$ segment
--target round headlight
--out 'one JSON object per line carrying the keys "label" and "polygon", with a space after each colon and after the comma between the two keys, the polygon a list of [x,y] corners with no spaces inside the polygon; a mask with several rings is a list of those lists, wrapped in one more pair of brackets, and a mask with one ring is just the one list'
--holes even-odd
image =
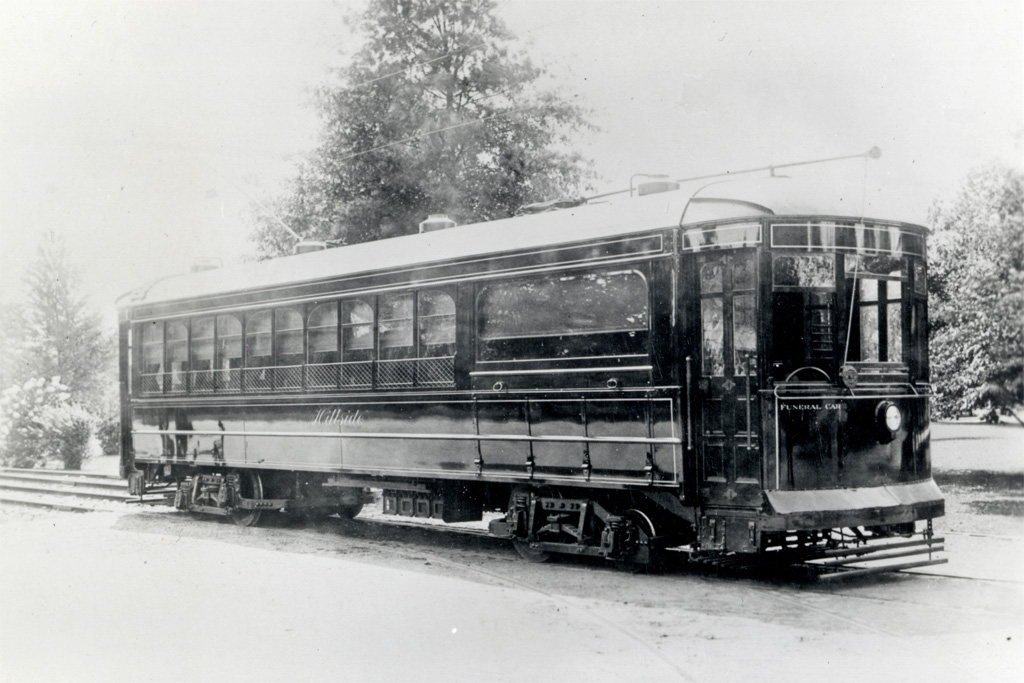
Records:
{"label": "round headlight", "polygon": [[893,433],[898,432],[902,425],[902,414],[899,408],[893,404],[889,404],[886,408],[884,414],[884,422],[887,429]]}

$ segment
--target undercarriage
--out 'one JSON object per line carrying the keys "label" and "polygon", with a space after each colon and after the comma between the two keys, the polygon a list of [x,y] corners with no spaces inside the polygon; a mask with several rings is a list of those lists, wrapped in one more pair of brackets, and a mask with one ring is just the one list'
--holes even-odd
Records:
{"label": "undercarriage", "polygon": [[147,484],[143,472],[134,472],[129,478],[129,492],[135,496],[154,491],[152,483],[173,494],[173,505],[178,510],[210,514],[229,518],[238,526],[256,526],[264,512],[274,511],[309,516],[325,516],[336,513],[345,518],[351,518],[358,514],[365,503],[374,501],[368,490],[361,486],[343,485],[328,478],[312,476],[306,473],[278,472],[262,472],[251,469],[195,469],[186,475]]}
{"label": "undercarriage", "polygon": [[582,497],[574,491],[515,489],[511,492],[505,517],[490,521],[489,532],[495,536],[510,539],[519,553],[528,560],[538,562],[547,561],[554,553],[604,558],[625,566],[640,567],[655,564],[659,550],[679,544],[681,538],[678,532],[681,520],[670,520],[667,511],[659,510],[646,495],[632,496]]}
{"label": "undercarriage", "polygon": [[[591,489],[516,486],[490,489],[452,484],[444,485],[413,482],[387,482],[382,493],[384,515],[433,518],[449,523],[481,520],[483,510],[504,510],[505,514],[488,522],[489,534],[510,540],[520,555],[532,562],[544,562],[556,554],[601,558],[627,568],[644,568],[659,565],[666,548],[684,548],[688,562],[721,568],[758,566],[769,569],[794,568],[824,581],[936,565],[947,561],[935,555],[944,550],[943,538],[935,537],[930,519],[881,525],[794,531],[765,531],[777,522],[751,513],[728,517],[684,507],[672,493],[640,492],[603,492]],[[162,491],[172,497],[175,509],[225,517],[241,526],[256,526],[264,512],[282,512],[305,517],[336,515],[352,519],[366,503],[375,500],[364,480],[311,473],[219,468],[195,468],[166,474],[156,468],[129,476],[129,491],[136,495]],[[725,541],[727,529],[745,530],[738,547]]]}

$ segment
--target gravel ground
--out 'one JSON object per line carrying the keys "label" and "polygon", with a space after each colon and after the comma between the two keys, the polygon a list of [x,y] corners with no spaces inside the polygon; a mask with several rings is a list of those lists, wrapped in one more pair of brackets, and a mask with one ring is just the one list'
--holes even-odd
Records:
{"label": "gravel ground", "polygon": [[[483,537],[453,536],[435,530],[333,520],[293,528],[240,529],[218,521],[149,508],[82,514],[0,509],[0,681],[523,681],[717,681],[721,680],[838,681],[1017,681],[1024,661],[1024,444],[1024,429],[960,422],[933,425],[935,475],[947,496],[947,515],[936,526],[947,538],[948,563],[933,573],[981,577],[985,580],[929,575],[882,576],[833,587],[747,577],[707,576],[683,569],[659,575],[629,575],[599,563],[570,560],[538,566],[521,561],[506,543]],[[97,458],[89,469],[117,468],[113,458]]]}
{"label": "gravel ground", "polygon": [[997,425],[988,425],[975,420],[966,420],[932,423],[931,434],[933,454],[933,468],[940,471],[959,470],[981,470],[1024,474],[1024,428],[1014,423],[1004,423]]}

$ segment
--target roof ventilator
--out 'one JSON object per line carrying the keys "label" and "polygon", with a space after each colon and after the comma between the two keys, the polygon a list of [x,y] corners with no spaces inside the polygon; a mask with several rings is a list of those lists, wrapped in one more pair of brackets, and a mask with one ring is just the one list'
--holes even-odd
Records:
{"label": "roof ventilator", "polygon": [[637,191],[638,196],[642,196],[679,190],[681,185],[677,182],[665,180],[657,180],[638,184]]}
{"label": "roof ventilator", "polygon": [[419,232],[424,233],[456,227],[457,223],[451,219],[445,214],[430,214],[427,219],[419,223]]}
{"label": "roof ventilator", "polygon": [[303,254],[318,251],[322,251],[327,249],[327,245],[326,242],[315,240],[303,240],[294,245],[294,254]]}
{"label": "roof ventilator", "polygon": [[519,207],[516,212],[517,216],[541,213],[558,210],[578,207],[586,204],[586,200],[582,198],[559,198],[552,200],[528,204]]}
{"label": "roof ventilator", "polygon": [[194,260],[189,269],[189,273],[196,273],[204,271],[220,269],[223,265],[221,259],[213,257],[199,257]]}

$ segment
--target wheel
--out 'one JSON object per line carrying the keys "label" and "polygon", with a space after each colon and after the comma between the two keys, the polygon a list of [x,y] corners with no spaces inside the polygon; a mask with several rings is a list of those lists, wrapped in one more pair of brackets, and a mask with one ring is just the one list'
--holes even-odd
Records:
{"label": "wheel", "polygon": [[626,518],[634,522],[638,528],[650,538],[656,536],[655,528],[649,516],[643,512],[637,509],[629,509],[622,515]]}
{"label": "wheel", "polygon": [[512,541],[514,547],[521,557],[532,563],[543,563],[549,561],[553,555],[549,552],[536,549],[530,547],[527,541],[515,538]]}
{"label": "wheel", "polygon": [[[656,537],[656,531],[652,521],[648,515],[641,511],[636,509],[628,509],[622,516],[632,522],[636,527],[638,531],[648,539]],[[643,569],[651,567],[655,564],[655,553],[653,548],[647,545],[647,557],[645,561],[638,561],[634,558],[621,559],[615,561],[617,567],[626,571],[633,572],[637,572]]]}
{"label": "wheel", "polygon": [[[551,559],[552,553],[545,551],[531,548],[527,539],[529,532],[528,529],[523,537],[516,537],[512,539],[513,546],[520,556],[532,563],[544,563]],[[508,508],[510,510],[514,509],[514,502],[518,494],[519,495],[529,494],[529,490],[524,487],[518,487],[513,490],[511,494]],[[528,521],[528,517],[526,511],[521,511],[516,525],[518,529],[526,529]]]}
{"label": "wheel", "polygon": [[343,519],[352,519],[360,513],[363,507],[362,502],[357,504],[347,505],[341,505],[337,506],[337,514]]}
{"label": "wheel", "polygon": [[[239,475],[241,497],[251,499],[261,500],[264,498],[262,481],[258,472],[250,469],[236,470],[232,472]],[[262,515],[262,510],[246,510],[232,509],[229,514],[230,519],[237,525],[243,527],[248,527],[257,525]]]}

